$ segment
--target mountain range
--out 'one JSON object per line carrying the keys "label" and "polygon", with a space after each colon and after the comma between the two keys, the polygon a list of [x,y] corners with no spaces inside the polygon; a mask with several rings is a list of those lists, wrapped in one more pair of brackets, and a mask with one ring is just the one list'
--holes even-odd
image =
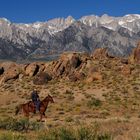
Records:
{"label": "mountain range", "polygon": [[77,20],[70,16],[66,18],[57,18],[44,22],[37,22],[28,24],[22,23],[13,23],[5,18],[0,18],[0,59],[40,59],[50,57],[58,56],[64,52],[71,51],[92,53],[95,49],[100,48],[107,48],[110,55],[126,57],[132,52],[132,49],[136,47],[136,43],[140,38],[140,15],[136,14],[132,14],[121,17],[115,17],[109,16],[105,14],[100,17],[95,15],[85,16]]}

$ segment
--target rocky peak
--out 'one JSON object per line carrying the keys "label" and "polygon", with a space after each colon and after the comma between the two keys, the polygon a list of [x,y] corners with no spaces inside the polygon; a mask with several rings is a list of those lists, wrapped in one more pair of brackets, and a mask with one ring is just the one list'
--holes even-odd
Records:
{"label": "rocky peak", "polygon": [[91,16],[84,16],[78,21],[80,21],[86,25],[91,26],[94,24],[96,24],[96,28],[97,26],[99,17],[94,15],[89,15]]}
{"label": "rocky peak", "polygon": [[92,15],[90,16],[85,16],[78,20],[75,20],[71,15],[66,18],[57,18],[44,22],[38,22],[27,24],[21,24],[11,23],[7,19],[1,18],[0,21],[0,58],[6,58],[8,53],[8,58],[23,56],[29,58],[34,57],[45,57],[49,54],[57,55],[67,51],[86,52],[90,53],[96,49],[94,48],[108,47],[110,54],[117,56],[127,56],[131,53],[131,49],[135,47],[135,43],[138,39],[140,35],[140,15],[127,15],[123,17],[112,17],[107,15],[99,16]]}
{"label": "rocky peak", "polygon": [[72,16],[68,16],[65,20],[66,24],[68,25],[72,24],[75,20]]}
{"label": "rocky peak", "polygon": [[2,24],[6,23],[4,24],[10,24],[11,23],[8,19],[4,18],[0,18],[0,24],[4,23]]}

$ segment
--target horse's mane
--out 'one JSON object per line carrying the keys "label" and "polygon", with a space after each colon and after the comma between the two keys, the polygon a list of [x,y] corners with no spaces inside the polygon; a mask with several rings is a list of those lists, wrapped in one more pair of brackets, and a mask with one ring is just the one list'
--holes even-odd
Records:
{"label": "horse's mane", "polygon": [[40,102],[42,102],[47,101],[45,100],[49,97],[47,96]]}

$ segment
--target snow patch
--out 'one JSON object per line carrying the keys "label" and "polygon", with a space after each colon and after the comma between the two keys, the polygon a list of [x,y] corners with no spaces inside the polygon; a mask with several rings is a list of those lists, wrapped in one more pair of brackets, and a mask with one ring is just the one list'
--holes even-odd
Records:
{"label": "snow patch", "polygon": [[41,24],[39,23],[35,23],[37,24],[33,24],[33,28],[39,29],[41,26]]}

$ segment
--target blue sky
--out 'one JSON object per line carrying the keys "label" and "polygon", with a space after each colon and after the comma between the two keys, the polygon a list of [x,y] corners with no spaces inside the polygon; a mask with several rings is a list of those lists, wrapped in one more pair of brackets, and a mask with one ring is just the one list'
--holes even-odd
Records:
{"label": "blue sky", "polygon": [[29,23],[37,21],[44,21],[57,17],[66,17],[70,15],[77,19],[81,17],[81,16],[88,15],[92,14],[99,15],[107,14],[113,16],[122,16],[126,14],[140,14],[140,0],[0,0],[0,17],[4,17],[12,21],[13,22],[20,22]]}

